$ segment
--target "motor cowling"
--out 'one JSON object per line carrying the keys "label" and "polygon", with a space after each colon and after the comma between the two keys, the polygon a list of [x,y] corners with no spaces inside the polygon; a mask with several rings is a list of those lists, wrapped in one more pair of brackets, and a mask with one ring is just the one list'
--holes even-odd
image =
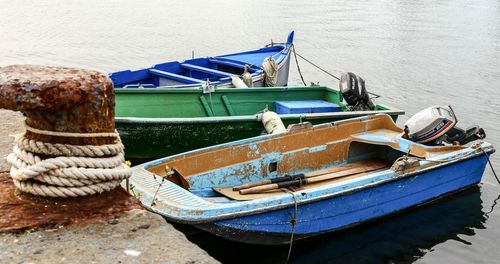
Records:
{"label": "motor cowling", "polygon": [[341,92],[343,97],[349,106],[351,111],[365,111],[374,110],[375,106],[371,100],[365,86],[365,81],[360,77],[350,72],[342,74],[339,84],[339,88]]}
{"label": "motor cowling", "polygon": [[484,139],[486,135],[483,129],[477,126],[473,126],[465,129],[460,128],[456,126],[458,121],[451,106],[432,106],[421,111],[411,117],[404,125],[405,126],[404,130],[409,139],[415,142],[423,143],[429,145],[436,145],[455,144],[464,145],[472,141],[480,139]]}
{"label": "motor cowling", "polygon": [[431,142],[431,141],[435,140],[447,132],[454,127],[457,121],[453,111],[450,106],[432,106],[421,111],[414,115],[404,124],[406,133],[410,140],[421,143]]}

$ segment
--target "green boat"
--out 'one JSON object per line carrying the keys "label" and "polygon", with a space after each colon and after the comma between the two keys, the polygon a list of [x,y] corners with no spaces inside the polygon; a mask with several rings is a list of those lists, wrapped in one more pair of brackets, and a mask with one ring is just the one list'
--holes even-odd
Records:
{"label": "green boat", "polygon": [[116,114],[115,123],[125,147],[127,160],[144,161],[227,142],[262,135],[265,131],[263,125],[258,119],[258,113],[266,108],[271,111],[276,111],[276,101],[297,101],[320,100],[336,104],[341,111],[333,112],[290,114],[279,114],[285,125],[307,121],[313,124],[329,122],[366,115],[381,113],[389,114],[394,120],[405,112],[379,104],[375,105],[374,111],[349,111],[348,105],[343,100],[341,93],[337,89],[321,86],[310,87],[252,88],[219,88],[210,93],[204,93],[199,89],[170,89],[166,88],[146,89],[115,89],[116,95]]}

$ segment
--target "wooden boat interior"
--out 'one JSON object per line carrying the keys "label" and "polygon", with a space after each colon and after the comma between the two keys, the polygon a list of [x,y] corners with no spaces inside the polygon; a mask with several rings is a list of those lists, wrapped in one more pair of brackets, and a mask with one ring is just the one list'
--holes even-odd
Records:
{"label": "wooden boat interior", "polygon": [[315,172],[321,170],[333,173],[350,168],[354,172],[345,176],[300,187],[295,191],[349,180],[383,170],[388,170],[395,161],[407,153],[425,159],[436,155],[458,150],[462,146],[426,146],[401,138],[402,132],[387,115],[377,115],[368,117],[325,124],[281,134],[264,136],[225,144],[183,154],[155,162],[145,167],[146,171],[157,176],[164,177],[200,197],[215,202],[233,202],[241,200],[249,200],[283,194],[283,189],[263,193],[242,195],[232,190],[233,186],[284,176]]}
{"label": "wooden boat interior", "polygon": [[274,58],[278,63],[283,60],[289,52],[293,38],[293,32],[290,32],[287,43],[274,45],[255,50],[231,54],[212,57],[195,58],[182,61],[174,61],[157,64],[149,68],[134,70],[127,70],[111,73],[110,76],[114,84],[114,88],[155,88],[165,86],[174,86],[180,88],[184,86],[190,87],[194,84],[202,84],[207,81],[214,82],[218,82],[224,80],[229,80],[231,76],[237,75],[241,76],[244,71],[245,65],[249,65],[248,71],[253,76],[263,72],[261,66],[265,58],[270,57]]}
{"label": "wooden boat interior", "polygon": [[[120,117],[159,118],[193,118],[241,116],[253,116],[266,108],[270,111],[278,112],[276,102],[303,101],[318,100],[338,105],[340,112],[349,112],[348,106],[344,103],[341,95],[338,90],[322,86],[314,87],[259,88],[246,89],[248,88],[228,88],[218,89],[210,94],[203,94],[200,90],[188,89],[123,89],[115,95],[120,102],[116,108],[116,115]],[[374,111],[391,110],[386,105],[376,104]],[[395,110],[397,115],[402,113],[399,110]],[[285,121],[287,116],[282,117]]]}
{"label": "wooden boat interior", "polygon": [[[244,89],[232,88],[218,89],[214,92],[210,94],[204,94],[200,91],[191,89],[187,90],[181,89],[171,89],[167,90],[151,89],[124,89],[116,94],[120,103],[117,107],[116,112],[117,116],[126,117],[148,117],[163,118],[184,117],[188,118],[199,117],[222,116],[237,116],[254,115],[266,108],[272,111],[276,111],[276,101],[295,101],[318,100],[329,102],[338,105],[341,111],[348,111],[348,107],[342,101],[341,93],[337,90],[325,87],[294,87],[292,88],[260,88]],[[382,105],[377,105],[375,110],[385,110],[389,108]],[[152,92],[157,96],[150,96]],[[165,111],[165,109],[173,109],[170,111]]]}

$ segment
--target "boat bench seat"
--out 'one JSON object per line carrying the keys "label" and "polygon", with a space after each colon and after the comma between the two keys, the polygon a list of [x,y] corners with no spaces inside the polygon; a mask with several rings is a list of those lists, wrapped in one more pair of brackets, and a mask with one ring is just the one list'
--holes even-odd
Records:
{"label": "boat bench seat", "polygon": [[168,72],[156,69],[149,69],[149,73],[154,75],[170,79],[178,81],[183,83],[192,84],[199,84],[204,83],[204,81],[197,79],[181,75]]}
{"label": "boat bench seat", "polygon": [[185,63],[180,64],[181,67],[189,70],[201,72],[217,76],[224,77],[231,77],[233,74],[216,70],[209,68],[199,66],[191,64]]}
{"label": "boat bench seat", "polygon": [[[212,63],[220,65],[227,66],[235,68],[242,69],[242,71],[245,67],[245,63],[241,62],[235,62],[225,59],[218,59],[214,57],[213,58],[209,58],[209,61]],[[253,67],[251,67],[247,70],[251,73],[257,72],[255,71],[257,70]]]}

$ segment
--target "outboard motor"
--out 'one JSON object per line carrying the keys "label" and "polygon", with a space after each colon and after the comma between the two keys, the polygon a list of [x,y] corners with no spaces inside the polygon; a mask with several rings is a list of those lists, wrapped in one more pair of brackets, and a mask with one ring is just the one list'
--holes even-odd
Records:
{"label": "outboard motor", "polygon": [[463,145],[476,140],[485,139],[486,135],[483,129],[476,125],[477,126],[472,126],[465,129],[465,130],[458,127],[453,127],[452,129],[436,140],[436,144],[443,145],[446,143],[451,144],[458,142],[458,144]]}
{"label": "outboard motor", "polygon": [[365,81],[360,77],[350,72],[342,74],[339,84],[339,88],[351,111],[365,111],[374,110],[375,107],[369,96],[369,95],[365,87]]}
{"label": "outboard motor", "polygon": [[419,112],[413,116],[404,124],[405,128],[405,132],[410,140],[421,143],[432,145],[457,144],[463,145],[475,140],[482,139],[486,137],[484,130],[477,126],[470,127],[465,130],[455,126],[458,121],[451,106],[433,106]]}

